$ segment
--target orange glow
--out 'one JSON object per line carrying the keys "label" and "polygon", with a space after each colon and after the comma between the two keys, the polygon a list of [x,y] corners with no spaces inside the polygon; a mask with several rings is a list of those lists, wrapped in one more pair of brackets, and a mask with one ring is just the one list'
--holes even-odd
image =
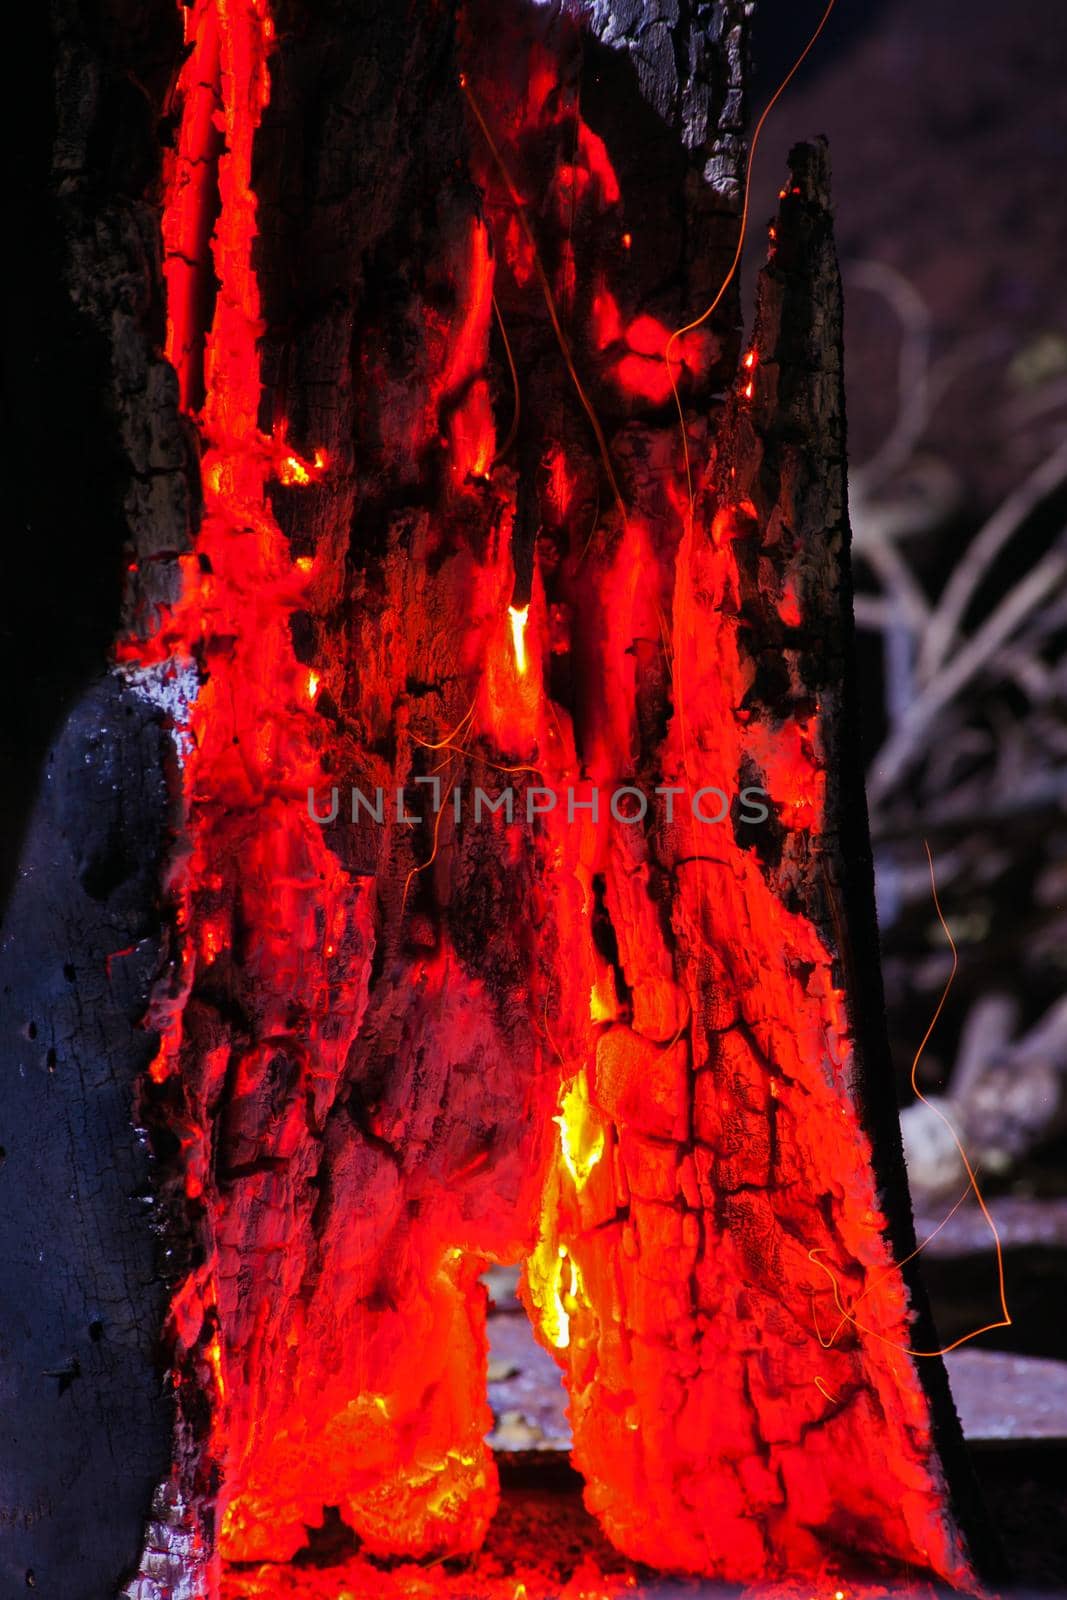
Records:
{"label": "orange glow", "polygon": [[551,454],[548,464],[547,498],[557,517],[562,520],[566,515],[575,486],[568,469],[565,455],[562,447],[556,447]]}
{"label": "orange glow", "polygon": [[529,614],[529,604],[519,609],[512,605],[508,608],[515,665],[520,676],[525,676],[528,666],[525,637]]}
{"label": "orange glow", "polygon": [[220,1403],[226,1400],[226,1387],[223,1373],[221,1344],[217,1334],[211,1338],[206,1350],[207,1357],[213,1373]]}
{"label": "orange glow", "polygon": [[[321,677],[295,658],[290,623],[315,557],[293,555],[271,509],[273,483],[305,488],[328,471],[327,453],[295,451],[282,424],[267,438],[260,432],[262,307],[253,262],[257,206],[250,185],[254,136],[269,90],[266,0],[197,0],[184,12],[189,51],[178,86],[179,154],[168,176],[164,213],[169,299],[168,350],[178,370],[180,393],[200,436],[204,506],[195,557],[183,562],[184,592],[151,640],[124,644],[126,660],[203,664],[200,689],[189,715],[183,771],[188,838],[173,884],[184,941],[179,976],[195,997],[226,948],[232,920],[219,907],[239,908],[243,961],[257,988],[246,1031],[214,1049],[167,996],[157,1019],[164,1042],[147,1080],[171,1090],[201,1260],[174,1292],[171,1317],[175,1392],[202,1406],[206,1362],[212,1408],[204,1471],[220,1478],[219,1546],[224,1559],[289,1558],[326,1501],[339,1504],[365,1537],[419,1552],[440,1542],[476,1545],[496,1503],[484,1392],[477,1394],[475,1326],[468,1311],[478,1261],[428,1292],[439,1339],[420,1374],[360,1347],[366,1330],[358,1220],[346,1232],[347,1297],[333,1295],[334,1278],[313,1294],[289,1281],[289,1230],[299,1228],[284,1171],[341,1077],[364,1015],[375,926],[366,887],[344,870],[305,810],[308,787],[323,787],[321,733],[307,711]],[[484,306],[477,295],[447,375],[465,384],[484,360]],[[412,1419],[426,1415],[428,1385],[436,1383],[437,1431],[453,1442],[428,1466]],[[269,1122],[257,1124],[252,1109],[266,1079],[285,1063]],[[216,1150],[210,1133],[215,1108],[225,1102],[229,1143]],[[484,229],[472,242],[480,293],[488,279]],[[305,1355],[282,1384],[277,1363],[299,1348]],[[450,1426],[462,1407],[453,1395],[470,1391],[466,1428]],[[389,1411],[352,1402],[369,1386]],[[216,1171],[217,1159],[246,1173],[236,1184]],[[215,219],[212,239],[195,234],[204,216]],[[379,1510],[383,1494],[393,1502],[384,1533]],[[324,1341],[321,1327],[324,1308],[336,1331]]]}
{"label": "orange glow", "polygon": [[201,938],[201,946],[206,962],[212,962],[227,946],[225,931],[222,927],[211,922],[204,922]]}
{"label": "orange glow", "polygon": [[[657,405],[670,398],[671,388],[664,362],[671,333],[666,324],[646,313],[639,314],[625,325],[616,298],[603,286],[593,298],[592,325],[594,342],[599,350],[611,351],[614,346],[624,345],[626,351],[615,362],[612,375],[619,388],[631,395]],[[676,378],[685,368],[698,375],[706,371],[711,349],[708,337],[698,331],[678,342],[670,357]]]}
{"label": "orange glow", "polygon": [[581,1283],[577,1265],[562,1243],[554,1247],[542,1241],[526,1262],[526,1281],[535,1307],[540,1329],[552,1348],[558,1351],[566,1351],[571,1345],[571,1324],[581,1296]]}
{"label": "orange glow", "polygon": [[169,1065],[164,1047],[162,1045],[148,1068],[149,1075],[154,1083],[159,1084],[163,1083],[169,1075]]}
{"label": "orange glow", "polygon": [[327,467],[327,453],[321,448],[316,449],[310,459],[304,459],[289,448],[287,437],[287,427],[283,424],[276,430],[271,443],[271,448],[276,476],[284,486],[304,487],[322,479]]}
{"label": "orange glow", "polygon": [[180,403],[187,411],[199,403],[204,351],[201,306],[203,292],[202,275],[209,266],[212,210],[212,161],[204,157],[217,154],[220,83],[220,22],[214,11],[202,11],[195,24],[187,15],[185,36],[196,44],[185,60],[177,82],[183,110],[176,148],[166,161],[164,173],[168,194],[162,227],[168,310],[166,354],[178,373]]}
{"label": "orange glow", "polygon": [[495,427],[489,385],[482,375],[487,364],[490,321],[494,306],[493,287],[494,267],[487,228],[477,221],[471,227],[462,260],[456,263],[456,277],[466,288],[466,304],[448,348],[448,357],[443,371],[433,386],[438,403],[456,394],[464,395],[449,419],[448,436],[453,481],[460,491],[487,479],[496,450]]}
{"label": "orange glow", "polygon": [[[589,1016],[598,1031],[568,1073],[556,1120],[561,1140],[544,1188],[539,1243],[527,1260],[523,1292],[542,1337],[565,1371],[574,1423],[574,1453],[608,1535],[633,1558],[678,1566],[697,1571],[771,1575],[812,1571],[817,1559],[804,1529],[875,1492],[897,1508],[875,1537],[884,1554],[965,1583],[967,1568],[932,1475],[930,1419],[922,1388],[887,1344],[819,1338],[839,1282],[867,1298],[870,1324],[904,1345],[911,1316],[899,1267],[889,1254],[866,1139],[851,1092],[852,1028],[823,935],[801,910],[788,908],[754,852],[724,839],[711,854],[693,822],[676,914],[686,923],[677,964],[656,972],[660,940],[654,911],[621,950],[635,1026],[590,985]],[[826,778],[819,712],[772,725],[737,715],[751,683],[742,600],[746,578],[740,554],[760,533],[756,506],[741,497],[718,508],[711,529],[686,530],[677,559],[670,638],[675,709],[666,761],[693,789],[746,769],[758,771],[789,851],[816,848],[824,823]],[[752,1446],[750,1410],[728,1399],[745,1388],[805,1441],[772,1443],[765,1489],[750,1475],[735,1501],[716,1497]],[[619,618],[621,655],[636,628],[628,612],[643,596],[640,542],[632,536],[610,615]],[[789,1335],[768,1334],[767,1316],[788,1284],[811,1285],[811,1250],[834,1282],[785,1312]],[[753,1520],[779,1506],[783,1481],[790,1514],[770,1543],[752,1537]],[[674,980],[689,994],[726,996],[721,1016],[668,998]],[[879,1419],[877,1465],[867,1437],[872,1413],[843,1401],[867,1393]],[[696,1339],[686,1332],[691,1303],[719,1308]],[[583,1049],[573,1028],[553,1049],[563,1064]],[[747,1354],[773,1346],[775,1376]],[[788,1127],[789,1139],[770,1144],[768,1126]],[[607,880],[622,895],[626,868]],[[633,1346],[620,1348],[620,1319]]]}
{"label": "orange glow", "polygon": [[618,1005],[613,978],[609,969],[599,977],[590,990],[590,1017],[593,1022],[600,1023],[614,1020],[618,1013]]}
{"label": "orange glow", "polygon": [[604,208],[617,204],[621,197],[620,186],[603,139],[594,133],[584,121],[580,119],[578,128],[579,140],[579,156],[598,185],[600,203]]}
{"label": "orange glow", "polygon": [[592,310],[592,330],[594,342],[599,349],[603,349],[621,340],[623,333],[623,324],[617,301],[607,289],[602,289],[593,297]]}
{"label": "orange glow", "polygon": [[528,251],[528,261],[539,282],[556,339],[570,378],[595,435],[607,478],[624,524],[627,520],[627,510],[601,423],[578,373],[569,341],[562,325],[555,297],[539,253],[522,198],[516,187],[509,168],[487,122],[479,101],[465,75],[460,83],[472,114],[483,136],[515,210],[515,215]]}
{"label": "orange glow", "polygon": [[443,391],[447,395],[484,367],[492,296],[493,266],[488,232],[484,225],[476,222],[471,229],[467,259],[464,264],[463,281],[469,285],[469,295],[463,316],[455,332],[442,384]]}
{"label": "orange glow", "polygon": [[778,603],[777,608],[780,619],[788,627],[796,627],[800,625],[801,619],[801,612],[799,600],[793,587],[789,585]]}

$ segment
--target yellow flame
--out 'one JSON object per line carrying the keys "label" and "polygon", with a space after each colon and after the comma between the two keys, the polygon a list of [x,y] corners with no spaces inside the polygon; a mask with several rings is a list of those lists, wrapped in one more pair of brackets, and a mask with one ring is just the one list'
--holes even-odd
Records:
{"label": "yellow flame", "polygon": [[528,605],[520,609],[509,605],[509,615],[511,627],[514,654],[517,670],[520,675],[525,675],[527,668],[527,659],[525,643],[525,632],[529,611]]}
{"label": "yellow flame", "polygon": [[564,1164],[579,1193],[604,1155],[605,1141],[604,1128],[598,1121],[589,1100],[585,1075],[581,1071],[564,1091],[560,1101],[560,1113],[553,1119],[560,1128],[560,1143]]}
{"label": "yellow flame", "polygon": [[606,1145],[606,1131],[590,1101],[585,1074],[581,1072],[561,1090],[559,1113],[554,1119],[560,1129],[560,1162],[543,1198],[540,1237],[526,1262],[525,1280],[537,1323],[546,1341],[559,1351],[570,1347],[572,1336],[572,1320],[584,1297],[580,1270],[567,1245],[560,1241],[560,1204],[564,1190],[563,1169],[567,1171],[576,1192],[580,1192],[603,1157]]}
{"label": "yellow flame", "polygon": [[221,1345],[217,1332],[212,1338],[206,1349],[207,1358],[214,1375],[219,1401],[226,1401],[226,1387],[223,1373]]}
{"label": "yellow flame", "polygon": [[618,1013],[618,1006],[613,979],[610,970],[606,969],[598,978],[590,990],[590,1019],[598,1023],[614,1020]]}
{"label": "yellow flame", "polygon": [[570,1312],[564,1299],[563,1282],[564,1268],[569,1259],[571,1269],[567,1294],[573,1303],[578,1294],[580,1286],[576,1265],[569,1257],[565,1246],[560,1244],[554,1248],[548,1240],[541,1240],[528,1261],[527,1274],[533,1298],[539,1312],[541,1327],[547,1339],[557,1349],[567,1349],[570,1343]]}

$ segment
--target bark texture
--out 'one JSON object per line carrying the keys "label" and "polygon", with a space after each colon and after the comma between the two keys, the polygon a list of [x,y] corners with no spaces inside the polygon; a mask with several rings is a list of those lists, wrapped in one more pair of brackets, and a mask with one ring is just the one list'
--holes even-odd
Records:
{"label": "bark texture", "polygon": [[[742,354],[735,292],[692,328],[726,276],[736,243],[747,5],[435,6],[401,29],[392,4],[197,0],[186,12],[186,52],[169,97],[160,227],[140,200],[118,208],[148,242],[135,284],[167,288],[166,364],[141,301],[118,296],[122,263],[85,248],[78,268],[90,319],[108,327],[133,561],[120,661],[145,739],[168,717],[181,770],[169,792],[184,812],[167,871],[135,852],[143,916],[162,889],[140,991],[151,1057],[135,1102],[155,1153],[156,1196],[173,1267],[164,1337],[178,1406],[173,1451],[130,1600],[212,1593],[220,1559],[289,1559],[333,1505],[374,1555],[474,1552],[497,1502],[485,1396],[484,1265],[521,1259],[530,1316],[564,1370],[587,1499],[620,1549],[651,1564],[741,1578],[816,1571],[833,1552],[924,1567],[964,1584],[971,1572],[934,1441],[931,1399],[908,1348],[933,1348],[902,1270],[910,1226],[884,1055],[863,798],[853,757],[838,287],[823,148],[800,147],[781,202],[752,345]],[[138,821],[163,844],[166,794],[141,790]],[[195,433],[203,503],[190,491],[186,442]],[[156,1286],[146,1286],[141,1331],[161,1327]],[[753,820],[744,789],[765,793],[768,816]]]}
{"label": "bark texture", "polygon": [[174,1431],[160,1340],[168,1300],[166,1248],[157,1237],[148,1140],[136,1110],[137,1088],[155,1046],[139,1025],[167,959],[168,931],[159,896],[177,810],[173,747],[163,714],[107,668],[120,623],[124,570],[143,558],[139,579],[149,605],[179,592],[175,554],[190,543],[192,497],[198,486],[194,434],[177,409],[177,382],[161,351],[164,323],[159,232],[159,115],[181,47],[181,23],[170,4],[84,6],[58,1],[14,15],[9,60],[19,64],[21,117],[10,197],[20,239],[5,304],[4,441],[7,497],[0,660],[5,684],[3,894],[6,903],[0,949],[0,1223],[3,1284],[0,1305],[0,1591],[100,1600],[136,1568],[150,1493],[167,1471]]}

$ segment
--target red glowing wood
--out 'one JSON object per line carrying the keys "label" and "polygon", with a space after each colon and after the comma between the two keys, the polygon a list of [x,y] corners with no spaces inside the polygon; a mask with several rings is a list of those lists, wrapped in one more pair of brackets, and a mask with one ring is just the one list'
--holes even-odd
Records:
{"label": "red glowing wood", "polygon": [[[967,1582],[968,1563],[946,1506],[925,1395],[906,1356],[910,1310],[890,1253],[855,1085],[854,1025],[829,937],[796,901],[795,882],[816,876],[827,818],[823,712],[800,692],[774,723],[748,711],[758,666],[747,607],[762,590],[783,627],[801,628],[808,599],[752,555],[774,532],[757,474],[729,485],[709,446],[691,511],[672,395],[705,379],[722,356],[710,327],[676,340],[667,373],[668,324],[601,276],[584,282],[572,240],[603,228],[629,252],[621,186],[605,143],[560,90],[558,64],[541,44],[494,66],[492,39],[469,42],[492,146],[472,127],[471,168],[485,205],[439,264],[457,310],[422,303],[425,364],[413,372],[402,448],[410,461],[443,452],[442,503],[377,570],[373,607],[357,583],[348,655],[298,660],[290,622],[318,583],[343,593],[345,552],[293,559],[271,496],[330,483],[333,458],[263,433],[253,145],[270,90],[271,19],[265,0],[195,0],[163,226],[170,300],[168,348],[203,447],[204,518],[182,601],[132,660],[197,664],[201,682],[186,732],[187,855],[175,867],[185,932],[182,968],[151,1080],[167,1101],[203,1256],[176,1293],[171,1327],[177,1376],[211,1403],[205,1459],[219,1469],[219,1549],[231,1560],[287,1559],[333,1505],[374,1554],[429,1555],[477,1550],[498,1500],[485,1395],[484,1264],[521,1257],[530,1316],[564,1371],[587,1501],[621,1551],[655,1565],[734,1577],[819,1572],[829,1549],[848,1548]],[[399,823],[381,876],[344,864],[304,804],[338,770],[325,701],[362,730],[364,771],[387,782],[386,744],[435,760],[447,798],[456,784],[536,785],[552,804],[535,826],[494,813],[477,870],[494,875],[477,939],[500,949],[511,987],[500,993],[429,914],[470,884],[447,802],[415,864]],[[489,357],[493,293],[524,328],[554,329],[576,389],[581,379],[558,319],[569,306],[590,390],[645,420],[626,498],[589,489],[613,462],[540,415],[543,516],[568,545],[535,567],[528,604],[514,605],[517,473],[492,469],[497,443]],[[769,794],[779,843],[771,862],[731,823],[707,827],[687,807],[645,829],[562,803],[567,786],[637,784],[734,793],[749,773]],[[837,1325],[833,1295],[816,1250],[882,1341]],[[771,347],[746,355],[739,404],[757,409]],[[548,697],[553,657],[573,654],[577,667],[571,710]],[[416,718],[409,682],[446,684],[435,720]],[[638,710],[653,685],[669,683],[654,749]],[[593,935],[597,917],[615,930],[617,964]],[[209,273],[219,282],[210,327],[202,324]],[[516,58],[525,61],[522,93],[508,91]]]}

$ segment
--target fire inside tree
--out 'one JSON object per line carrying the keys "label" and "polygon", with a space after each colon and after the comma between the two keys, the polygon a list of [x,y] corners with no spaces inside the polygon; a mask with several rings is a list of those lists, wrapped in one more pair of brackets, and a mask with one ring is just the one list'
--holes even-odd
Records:
{"label": "fire inside tree", "polygon": [[[839,1551],[973,1585],[956,1484],[958,1438],[932,1336],[905,1256],[913,1249],[884,1047],[862,792],[853,766],[838,296],[823,148],[800,147],[776,222],[752,346],[742,356],[732,290],[712,318],[671,340],[722,284],[737,242],[746,4],[723,0],[674,25],[630,26],[629,7],[431,6],[417,19],[293,0],[196,0],[187,9],[160,194],[168,337],[180,411],[196,435],[202,512],[168,603],[150,606],[140,559],[130,563],[131,619],[116,656],[132,691],[167,705],[181,759],[182,828],[167,876],[172,942],[146,1012],[160,1044],[137,1094],[171,1238],[181,1240],[166,1329],[177,1414],[172,1473],[161,1489],[144,1572],[212,1587],[216,1561],[288,1560],[333,1505],[372,1555],[430,1557],[478,1550],[498,1500],[487,1413],[484,1267],[520,1260],[530,1320],[563,1369],[586,1500],[619,1550],[657,1567],[737,1578],[813,1573]],[[448,805],[374,829],[319,826],[305,799],[341,776],[369,794],[436,781],[445,800],[458,787],[759,790],[771,813],[763,825],[702,827],[682,808],[637,819],[521,804],[462,827]]]}

